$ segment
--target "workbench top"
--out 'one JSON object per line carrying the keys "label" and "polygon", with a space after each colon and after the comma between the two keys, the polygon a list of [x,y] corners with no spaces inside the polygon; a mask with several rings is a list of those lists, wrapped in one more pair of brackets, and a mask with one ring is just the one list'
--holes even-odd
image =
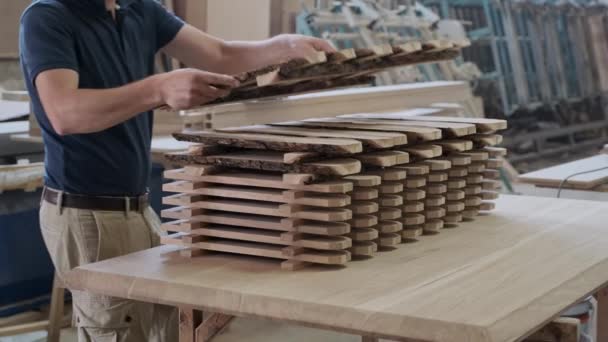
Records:
{"label": "workbench top", "polygon": [[75,269],[68,281],[70,286],[108,295],[179,306],[185,305],[240,316],[251,316],[307,324],[356,333],[396,339],[409,338],[430,341],[513,341],[524,337],[538,329],[565,309],[608,283],[608,207],[607,203],[528,197],[503,196],[497,202],[497,210],[490,215],[481,217],[458,228],[445,230],[435,236],[424,236],[418,243],[403,245],[394,251],[380,253],[373,259],[349,263],[346,268],[312,268],[294,272],[281,271],[277,262],[271,260],[212,254],[190,260],[177,258],[174,247],[161,247]]}

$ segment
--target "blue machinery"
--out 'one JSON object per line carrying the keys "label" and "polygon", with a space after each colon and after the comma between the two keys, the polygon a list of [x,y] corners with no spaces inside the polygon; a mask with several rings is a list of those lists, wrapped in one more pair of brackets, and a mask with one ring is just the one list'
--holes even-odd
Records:
{"label": "blue machinery", "polygon": [[484,73],[483,78],[495,83],[500,93],[503,111],[507,115],[522,107],[530,107],[565,100],[577,100],[601,94],[607,90],[601,75],[603,60],[599,60],[606,43],[606,23],[607,7],[598,1],[575,0],[530,0],[526,1],[472,0],[424,0],[424,4],[432,8],[444,18],[455,18],[469,23],[468,34],[474,44],[465,54],[465,59],[474,61]]}
{"label": "blue machinery", "polygon": [[[442,24],[451,20],[459,23],[465,36],[471,40],[472,45],[463,51],[463,60],[472,62],[482,71],[475,80],[476,93],[484,98],[487,116],[510,116],[519,111],[529,114],[530,120],[557,122],[558,128],[520,135],[506,141],[506,145],[514,150],[517,145],[533,141],[534,149],[513,154],[512,161],[530,159],[542,155],[557,154],[579,148],[592,148],[606,142],[608,135],[608,108],[606,95],[608,88],[608,1],[602,0],[423,0],[419,1],[397,0],[350,0],[346,1],[317,1],[314,9],[305,9],[297,20],[298,32],[332,39],[340,48],[376,44],[383,42],[396,43],[415,38],[427,39],[458,31],[458,26]],[[420,77],[393,77],[383,82],[402,82],[441,79],[454,79],[444,66],[437,64],[420,68]],[[550,117],[538,117],[535,111],[541,109],[550,112]],[[552,145],[556,141],[563,145]]]}

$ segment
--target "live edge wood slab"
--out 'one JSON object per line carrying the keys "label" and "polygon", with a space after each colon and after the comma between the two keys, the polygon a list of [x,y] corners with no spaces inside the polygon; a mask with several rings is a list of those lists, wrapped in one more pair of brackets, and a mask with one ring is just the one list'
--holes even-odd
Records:
{"label": "live edge wood slab", "polygon": [[68,277],[68,287],[108,295],[190,308],[238,316],[263,318],[395,340],[492,342],[497,341],[518,341],[538,330],[565,309],[608,283],[608,226],[608,211],[605,203],[528,197],[503,196],[497,202],[497,209],[489,216],[482,216],[462,228],[445,231],[437,236],[422,236],[423,241],[361,262],[353,262],[347,267],[313,267],[295,272],[280,272],[275,261],[211,253],[192,260],[172,257],[175,247],[161,247],[77,268]]}

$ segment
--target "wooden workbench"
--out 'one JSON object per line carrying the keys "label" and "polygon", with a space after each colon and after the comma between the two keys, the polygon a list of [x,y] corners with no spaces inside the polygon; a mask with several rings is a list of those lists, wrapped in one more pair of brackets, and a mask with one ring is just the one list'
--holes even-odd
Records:
{"label": "wooden workbench", "polygon": [[[608,168],[608,154],[599,154],[599,155],[547,168],[521,175],[517,179],[524,184],[516,186],[516,191],[529,195],[547,197],[556,197],[561,183],[567,178],[576,173],[600,169],[603,168]],[[567,183],[563,187],[560,198],[580,199],[587,200],[608,201],[608,169],[585,174],[569,178]]]}
{"label": "wooden workbench", "polygon": [[[190,260],[177,258],[172,247],[161,247],[78,268],[68,278],[69,287],[108,295],[238,316],[262,318],[375,337],[404,341],[410,339],[425,341],[515,341],[526,337],[557,316],[560,312],[608,284],[608,207],[605,203],[528,197],[503,196],[498,202],[496,211],[455,229],[442,231],[440,235],[423,237],[420,242],[402,246],[397,250],[363,262],[353,262],[344,268],[314,268],[293,272],[281,271],[277,261],[213,254]],[[182,341],[192,341],[192,335],[184,334]]]}

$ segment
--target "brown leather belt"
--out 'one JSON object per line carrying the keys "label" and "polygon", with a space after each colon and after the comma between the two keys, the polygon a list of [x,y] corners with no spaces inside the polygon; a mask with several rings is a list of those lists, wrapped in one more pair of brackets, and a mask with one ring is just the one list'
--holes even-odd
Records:
{"label": "brown leather belt", "polygon": [[149,197],[147,193],[141,196],[135,197],[114,197],[98,196],[78,195],[61,192],[51,189],[45,187],[43,191],[43,200],[55,205],[59,205],[64,208],[69,208],[98,211],[137,211],[141,212],[149,206]]}

